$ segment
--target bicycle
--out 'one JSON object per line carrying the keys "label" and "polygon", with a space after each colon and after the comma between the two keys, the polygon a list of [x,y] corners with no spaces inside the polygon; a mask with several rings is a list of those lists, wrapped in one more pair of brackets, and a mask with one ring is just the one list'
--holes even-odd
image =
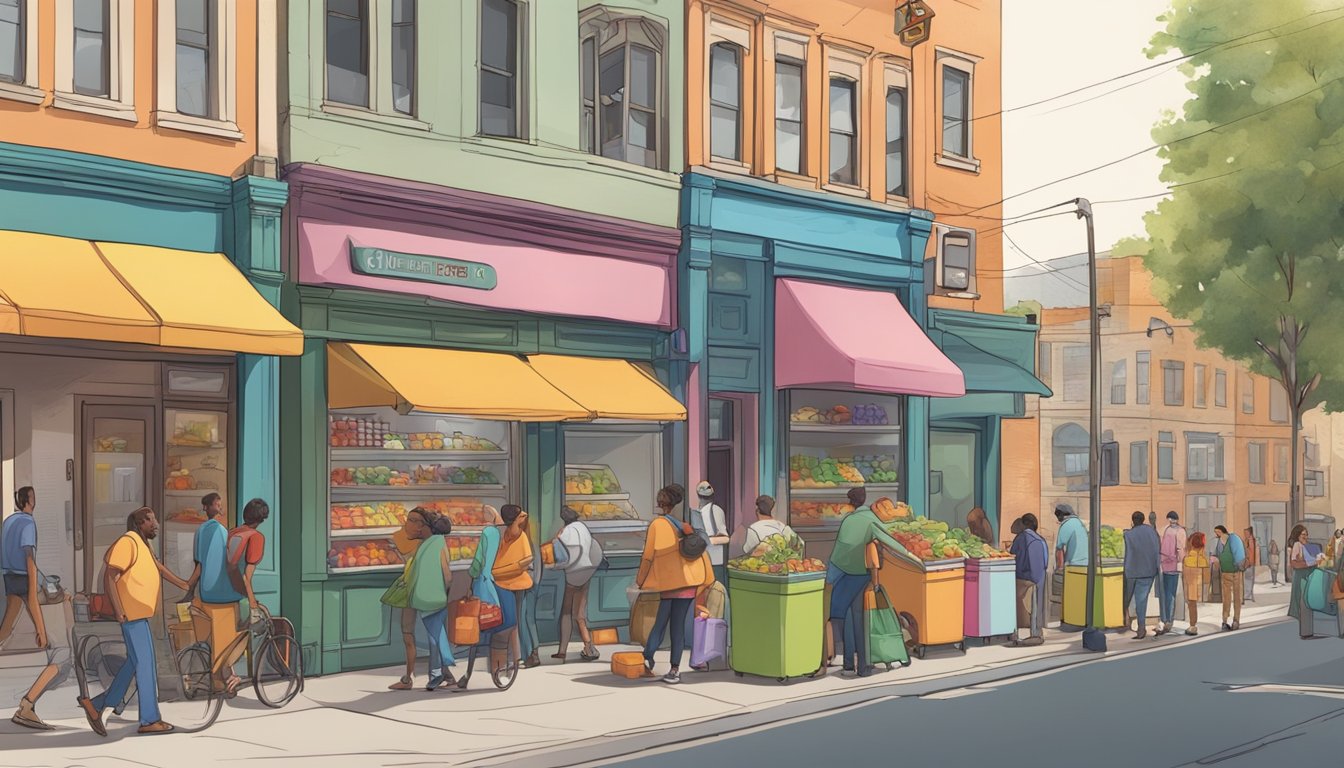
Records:
{"label": "bicycle", "polygon": [[[237,658],[241,654],[247,657],[247,675],[259,700],[268,707],[278,709],[292,701],[304,687],[301,650],[297,642],[292,623],[283,617],[273,617],[264,606],[258,606],[257,615],[248,628],[241,631],[220,657],[224,659]],[[211,647],[209,641],[196,641],[182,648],[177,647],[177,638],[173,635],[172,642],[181,693],[187,701],[202,703],[203,711],[195,724],[177,728],[189,732],[201,731],[212,725],[222,709],[224,700],[233,696],[236,688],[222,685],[219,680],[224,669],[212,663]],[[209,619],[208,615],[193,605],[189,610],[194,617]]]}

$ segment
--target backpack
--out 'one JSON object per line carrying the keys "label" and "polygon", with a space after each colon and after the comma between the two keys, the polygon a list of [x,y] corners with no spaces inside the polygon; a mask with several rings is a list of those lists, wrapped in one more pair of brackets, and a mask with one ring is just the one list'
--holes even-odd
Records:
{"label": "backpack", "polygon": [[245,600],[248,594],[243,572],[245,567],[244,556],[247,541],[250,535],[258,535],[254,532],[250,534],[241,533],[228,536],[226,547],[226,557],[225,570],[233,589]]}
{"label": "backpack", "polygon": [[673,527],[679,539],[678,546],[681,556],[688,560],[699,560],[707,550],[707,540],[693,531],[688,534],[683,526],[670,518],[666,518]]}

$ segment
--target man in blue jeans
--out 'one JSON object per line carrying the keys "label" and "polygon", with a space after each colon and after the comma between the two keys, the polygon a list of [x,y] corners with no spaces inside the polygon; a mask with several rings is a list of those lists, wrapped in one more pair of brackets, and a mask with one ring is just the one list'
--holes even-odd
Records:
{"label": "man in blue jeans", "polygon": [[163,579],[186,591],[190,586],[157,561],[149,544],[157,535],[159,527],[154,511],[143,506],[128,516],[127,531],[109,549],[105,558],[104,588],[120,624],[129,656],[106,691],[92,699],[80,695],[77,700],[93,730],[102,737],[108,734],[101,718],[107,706],[119,704],[124,698],[132,679],[136,680],[140,734],[161,734],[171,732],[174,727],[161,720],[157,700],[157,671],[150,623],[160,603],[161,583]]}
{"label": "man in blue jeans", "polygon": [[1161,571],[1160,612],[1160,622],[1155,634],[1159,636],[1171,632],[1175,616],[1176,600],[1186,549],[1187,535],[1185,530],[1179,523],[1179,514],[1173,510],[1167,513],[1168,524],[1161,537],[1160,561]]}
{"label": "man in blue jeans", "polygon": [[1124,599],[1126,614],[1126,628],[1128,628],[1128,609],[1132,597],[1137,619],[1137,631],[1135,639],[1142,639],[1147,636],[1146,615],[1148,597],[1159,572],[1160,541],[1154,528],[1145,522],[1145,514],[1136,510],[1132,515],[1132,527],[1124,532],[1125,547],[1124,560]]}

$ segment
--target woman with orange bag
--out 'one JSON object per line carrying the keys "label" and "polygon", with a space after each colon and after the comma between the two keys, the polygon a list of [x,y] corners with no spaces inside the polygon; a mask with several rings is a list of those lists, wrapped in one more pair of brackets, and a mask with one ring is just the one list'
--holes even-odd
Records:
{"label": "woman with orange bag", "polygon": [[649,525],[636,581],[641,590],[660,593],[657,616],[644,648],[645,668],[642,677],[653,678],[653,655],[661,643],[665,632],[671,631],[671,669],[662,679],[666,684],[680,683],[679,668],[686,640],[684,627],[693,605],[704,615],[709,615],[704,603],[707,590],[715,581],[708,553],[704,550],[694,559],[686,557],[681,550],[681,539],[695,535],[693,527],[678,521],[685,492],[681,485],[673,484],[660,489],[656,498],[658,517]]}
{"label": "woman with orange bag", "polygon": [[530,571],[534,559],[530,540],[527,534],[528,513],[516,504],[507,504],[500,509],[501,531],[498,551],[491,573],[499,595],[503,621],[491,643],[491,665],[496,669],[515,663],[520,657],[520,644],[518,623],[521,604],[517,594],[531,588],[534,584]]}

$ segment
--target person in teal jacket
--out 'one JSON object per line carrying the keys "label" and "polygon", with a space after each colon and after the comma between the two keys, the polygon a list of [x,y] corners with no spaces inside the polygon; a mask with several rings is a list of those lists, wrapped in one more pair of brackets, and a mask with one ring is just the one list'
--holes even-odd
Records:
{"label": "person in teal jacket", "polygon": [[447,667],[456,665],[447,634],[448,593],[451,587],[452,576],[446,538],[452,531],[451,518],[436,511],[417,507],[408,514],[408,518],[419,518],[415,532],[421,540],[412,562],[409,581],[409,607],[415,610],[428,635],[430,652],[427,691],[434,691],[440,687],[456,685],[456,681]]}
{"label": "person in teal jacket", "polygon": [[876,575],[869,573],[865,556],[867,547],[872,541],[879,541],[894,553],[918,565],[920,561],[890,535],[874,512],[866,504],[866,489],[852,488],[848,493],[848,501],[856,508],[842,520],[830,560],[827,577],[832,586],[829,620],[833,638],[843,638],[843,663],[845,669],[853,669],[860,678],[871,675],[874,667],[867,663],[866,642],[863,620],[863,594],[868,583]]}

